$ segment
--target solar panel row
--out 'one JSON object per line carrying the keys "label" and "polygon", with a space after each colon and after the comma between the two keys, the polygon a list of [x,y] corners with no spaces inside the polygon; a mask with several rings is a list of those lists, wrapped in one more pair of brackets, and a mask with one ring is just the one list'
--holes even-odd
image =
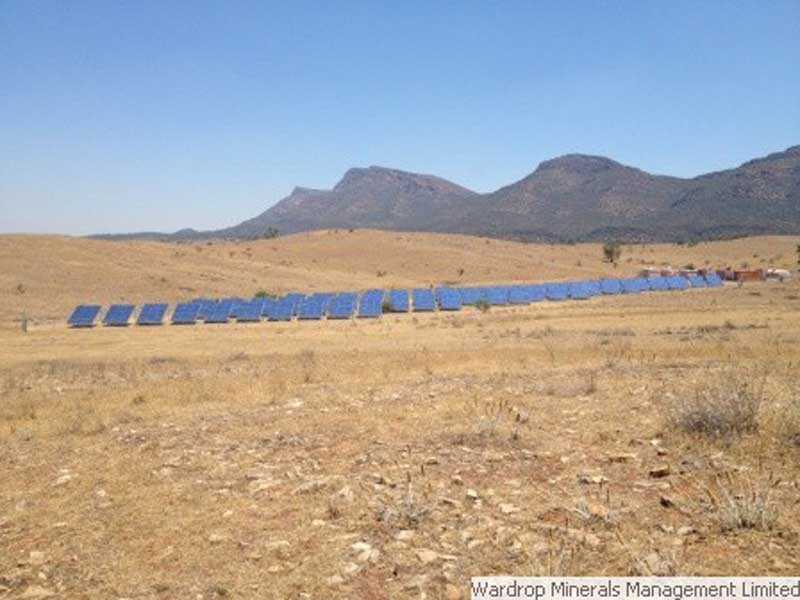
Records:
{"label": "solar panel row", "polygon": [[382,314],[383,290],[377,289],[373,289],[367,291],[362,294],[359,305],[358,313],[358,317],[377,318]]}
{"label": "solar panel row", "polygon": [[[600,294],[610,295],[676,290],[722,286],[722,280],[716,273],[703,275],[640,277],[500,286],[466,286],[460,287],[440,286],[434,289],[413,289],[409,297],[409,290],[389,290],[388,295],[381,289],[371,289],[359,295],[355,292],[301,294],[290,293],[280,297],[210,299],[200,298],[177,304],[171,316],[172,324],[194,324],[198,319],[210,323],[224,323],[233,318],[238,322],[257,322],[263,317],[273,321],[287,321],[293,318],[318,320],[326,315],[331,319],[349,319],[357,312],[359,317],[378,317],[383,313],[385,295],[391,312],[426,311],[453,311],[482,302],[497,306],[510,304],[522,305],[545,300],[587,299]],[[101,311],[100,305],[78,305],[67,320],[71,327],[92,327]],[[109,307],[103,319],[103,324],[109,326],[128,326],[136,306],[129,304],[114,304]],[[149,303],[143,305],[136,321],[137,325],[159,325],[163,323],[168,307],[167,303]]]}

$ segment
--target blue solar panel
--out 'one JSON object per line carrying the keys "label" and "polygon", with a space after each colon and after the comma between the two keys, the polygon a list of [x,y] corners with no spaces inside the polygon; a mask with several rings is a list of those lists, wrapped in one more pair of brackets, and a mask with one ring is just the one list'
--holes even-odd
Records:
{"label": "blue solar panel", "polygon": [[378,317],[382,314],[383,290],[373,289],[363,293],[360,300],[358,310],[358,317]]}
{"label": "blue solar panel", "polygon": [[461,298],[462,305],[472,305],[476,304],[480,301],[486,299],[486,295],[485,288],[479,287],[461,287],[456,289]]}
{"label": "blue solar panel", "polygon": [[274,321],[290,321],[297,311],[298,306],[305,297],[303,294],[295,293],[291,293],[275,300],[269,312],[269,320]]}
{"label": "blue solar panel", "polygon": [[707,286],[706,280],[701,275],[693,274],[689,274],[688,277],[688,281],[691,287],[703,288]]}
{"label": "blue solar panel", "polygon": [[351,317],[355,310],[357,299],[357,293],[347,292],[345,293],[340,293],[333,297],[330,302],[328,308],[328,319],[346,319]]}
{"label": "blue solar panel", "polygon": [[530,302],[541,302],[547,298],[546,291],[546,286],[541,284],[537,284],[529,286]]}
{"label": "blue solar panel", "polygon": [[567,284],[563,283],[547,283],[545,289],[545,295],[548,300],[563,300],[568,298],[568,292],[569,292]]}
{"label": "blue solar panel", "polygon": [[148,303],[143,306],[141,311],[137,320],[137,325],[161,325],[168,307],[167,303]]}
{"label": "blue solar panel", "polygon": [[333,294],[327,293],[313,293],[302,300],[297,310],[297,315],[299,319],[306,320],[318,320],[322,318],[326,311],[328,304],[333,296]]}
{"label": "blue solar panel", "polygon": [[650,285],[650,289],[654,291],[665,291],[669,289],[666,277],[660,276],[652,277],[647,279]]}
{"label": "blue solar panel", "polygon": [[413,301],[413,309],[415,312],[426,311],[435,311],[435,301],[433,292],[429,289],[415,289],[412,291]]}
{"label": "blue solar panel", "polygon": [[508,286],[491,286],[486,288],[486,301],[493,305],[504,305],[508,304],[509,290]]}
{"label": "blue solar panel", "polygon": [[717,273],[706,273],[704,277],[709,287],[715,287],[722,286],[723,283],[720,277]]}
{"label": "blue solar panel", "polygon": [[439,309],[451,311],[460,310],[462,307],[462,302],[461,297],[458,291],[452,288],[443,286],[435,289],[435,296],[438,302]]}
{"label": "blue solar panel", "polygon": [[669,290],[683,290],[688,287],[688,283],[687,279],[679,275],[676,275],[667,277],[667,285]]}
{"label": "blue solar panel", "polygon": [[111,306],[110,306],[103,320],[104,325],[109,326],[127,326],[134,309],[134,305],[128,304],[116,304]]}
{"label": "blue solar panel", "polygon": [[225,300],[230,301],[231,305],[230,317],[238,319],[239,314],[240,310],[250,313],[251,311],[250,301],[240,298],[229,298]]}
{"label": "blue solar panel", "polygon": [[567,284],[568,290],[568,296],[573,299],[583,300],[588,299],[592,296],[591,287],[584,281],[575,281]]}
{"label": "blue solar panel", "polygon": [[217,305],[217,301],[209,299],[202,298],[198,298],[193,301],[198,304],[198,308],[197,319],[205,320],[214,309]]}
{"label": "blue solar panel", "polygon": [[271,297],[264,297],[262,307],[262,316],[269,318],[274,307],[276,303],[276,299]]}
{"label": "blue solar panel", "polygon": [[73,327],[92,327],[97,316],[102,308],[98,305],[79,305],[74,310],[68,320],[68,324]]}
{"label": "blue solar panel", "polygon": [[232,306],[232,302],[223,300],[215,302],[213,306],[205,313],[205,323],[227,323],[229,319]]}
{"label": "blue solar panel", "polygon": [[389,293],[389,300],[390,310],[393,312],[408,312],[409,308],[409,294],[407,290],[391,290]]}
{"label": "blue solar panel", "polygon": [[626,294],[633,293],[638,293],[642,291],[642,285],[638,278],[626,278],[619,280],[622,292]]}
{"label": "blue solar panel", "polygon": [[508,302],[511,304],[528,304],[531,300],[531,286],[523,285],[516,285],[514,286],[509,286],[508,291]]}
{"label": "blue solar panel", "polygon": [[177,304],[173,312],[171,320],[173,324],[194,324],[197,318],[200,307],[200,303],[196,301],[195,302],[181,303]]}
{"label": "blue solar panel", "polygon": [[238,322],[260,322],[264,303],[262,298],[256,298],[247,302],[243,301],[235,302],[235,317]]}
{"label": "blue solar panel", "polygon": [[619,279],[600,279],[600,287],[603,294],[620,294],[622,290]]}

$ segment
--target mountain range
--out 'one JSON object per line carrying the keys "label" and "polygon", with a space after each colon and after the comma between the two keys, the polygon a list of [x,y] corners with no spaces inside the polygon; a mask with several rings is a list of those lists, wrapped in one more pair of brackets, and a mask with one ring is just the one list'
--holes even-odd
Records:
{"label": "mountain range", "polygon": [[392,230],[464,233],[500,238],[552,242],[605,240],[634,241],[671,241],[709,239],[760,234],[800,234],[800,145],[744,163],[738,167],[688,179],[651,174],[604,157],[570,154],[540,163],[533,174],[489,194],[480,194],[442,178],[375,166],[349,169],[331,191],[297,187],[289,195],[256,217],[229,228],[207,231],[184,229],[171,234],[157,233],[103,234],[95,238],[181,240],[216,238],[254,238],[319,229],[366,228]]}

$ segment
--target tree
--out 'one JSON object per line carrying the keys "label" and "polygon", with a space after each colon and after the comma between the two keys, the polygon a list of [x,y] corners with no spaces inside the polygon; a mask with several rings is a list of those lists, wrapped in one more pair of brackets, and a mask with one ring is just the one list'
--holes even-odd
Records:
{"label": "tree", "polygon": [[610,241],[603,244],[603,251],[604,259],[608,262],[613,263],[615,266],[621,255],[622,248],[620,242],[612,242]]}
{"label": "tree", "polygon": [[800,267],[800,244],[798,244],[796,248],[797,252],[797,259],[798,267]]}
{"label": "tree", "polygon": [[277,229],[273,227],[268,227],[262,236],[263,239],[270,239],[278,237],[280,235],[278,230]]}

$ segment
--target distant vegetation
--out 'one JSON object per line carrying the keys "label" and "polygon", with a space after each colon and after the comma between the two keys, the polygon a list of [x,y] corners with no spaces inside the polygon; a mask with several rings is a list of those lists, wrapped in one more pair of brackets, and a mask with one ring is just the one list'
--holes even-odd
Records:
{"label": "distant vegetation", "polygon": [[278,237],[280,234],[279,230],[273,227],[268,227],[262,235],[262,239],[272,239]]}
{"label": "distant vegetation", "polygon": [[616,264],[621,256],[622,250],[621,244],[618,242],[612,241],[604,243],[602,250],[605,260],[610,263]]}

